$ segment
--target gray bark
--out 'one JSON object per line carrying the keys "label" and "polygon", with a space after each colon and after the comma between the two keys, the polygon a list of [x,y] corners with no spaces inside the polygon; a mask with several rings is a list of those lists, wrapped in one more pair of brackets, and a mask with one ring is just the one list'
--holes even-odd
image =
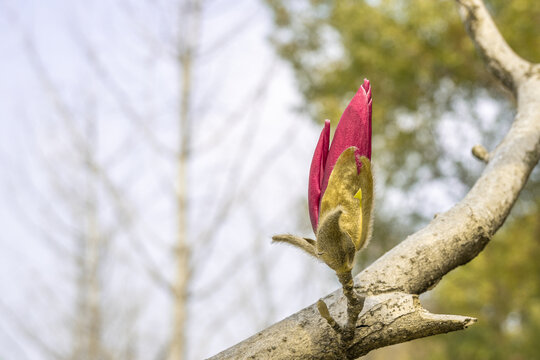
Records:
{"label": "gray bark", "polygon": [[[427,336],[463,329],[474,323],[476,319],[461,316],[431,314],[420,305],[418,295],[434,287],[447,273],[477,256],[504,222],[531,172],[540,159],[540,65],[530,63],[516,55],[501,36],[481,0],[456,0],[461,15],[469,34],[485,61],[488,69],[517,100],[517,114],[509,132],[494,151],[482,154],[482,160],[487,162],[487,166],[466,197],[448,211],[439,215],[424,228],[403,241],[355,277],[356,291],[366,297],[364,308],[358,320],[354,342],[349,349],[341,349],[335,333],[318,312],[314,304],[258,333],[238,344],[216,355],[213,359],[335,359],[359,357],[374,349]],[[344,323],[346,316],[346,301],[340,289],[324,298],[332,316],[339,322]]]}

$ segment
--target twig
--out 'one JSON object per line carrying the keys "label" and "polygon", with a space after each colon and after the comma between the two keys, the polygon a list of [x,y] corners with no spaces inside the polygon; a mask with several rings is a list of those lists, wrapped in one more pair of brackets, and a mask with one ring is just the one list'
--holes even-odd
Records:
{"label": "twig", "polygon": [[357,320],[359,315],[363,308],[364,302],[365,299],[356,294],[354,290],[354,281],[351,272],[348,272],[343,274],[338,274],[338,278],[342,286],[344,295],[347,299],[347,322],[343,330],[343,341],[347,344],[353,340],[355,332]]}

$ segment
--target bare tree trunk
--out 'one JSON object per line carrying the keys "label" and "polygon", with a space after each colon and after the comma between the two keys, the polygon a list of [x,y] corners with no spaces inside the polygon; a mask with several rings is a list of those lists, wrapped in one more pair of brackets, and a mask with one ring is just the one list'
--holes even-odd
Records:
{"label": "bare tree trunk", "polygon": [[176,277],[173,285],[175,298],[174,297],[173,327],[169,353],[169,360],[178,360],[185,358],[185,351],[186,337],[185,330],[187,319],[187,291],[190,279],[190,249],[188,241],[188,201],[187,197],[188,191],[188,171],[191,143],[191,117],[190,108],[192,89],[192,68],[196,47],[197,35],[200,19],[201,5],[199,0],[186,0],[180,4],[180,25],[184,27],[179,35],[178,52],[178,62],[180,70],[179,129],[179,149],[177,157],[176,201],[177,209],[176,268]]}
{"label": "bare tree trunk", "polygon": [[[100,276],[102,240],[99,229],[98,208],[98,196],[96,186],[96,178],[91,163],[91,158],[87,162],[89,180],[87,209],[88,225],[87,233],[88,243],[85,262],[87,267],[88,279],[88,336],[89,340],[88,351],[88,360],[95,360],[102,359],[101,352],[102,341],[101,336],[102,321],[101,300],[101,289]],[[89,145],[88,154],[95,152],[97,145],[97,129],[93,119],[87,119],[88,125]]]}
{"label": "bare tree trunk", "polygon": [[[475,147],[473,154],[488,164],[466,197],[448,211],[439,215],[425,228],[407,238],[355,277],[356,290],[366,297],[365,305],[356,325],[356,333],[352,344],[346,349],[341,348],[339,339],[313,305],[279,322],[212,358],[223,359],[354,359],[380,347],[466,328],[477,320],[471,317],[431,314],[420,305],[418,295],[434,287],[447,273],[477,256],[504,222],[540,157],[540,64],[529,63],[514,53],[502,37],[481,0],[456,0],[465,25],[473,41],[486,63],[488,69],[517,100],[517,114],[510,130],[498,147],[490,153],[481,146]],[[337,291],[324,298],[336,320],[344,322],[347,303],[341,291]]]}
{"label": "bare tree trunk", "polygon": [[[88,179],[77,184],[76,199],[68,195],[63,198],[63,205],[68,207],[76,221],[77,260],[78,276],[74,285],[77,296],[73,332],[73,342],[65,352],[65,358],[82,359],[118,358],[117,345],[108,343],[116,317],[109,318],[111,312],[101,306],[107,288],[102,285],[107,278],[99,278],[105,264],[103,254],[111,239],[105,222],[99,222],[100,201],[112,203],[118,222],[116,231],[125,232],[133,239],[131,246],[151,278],[172,295],[170,314],[171,333],[160,350],[160,356],[175,360],[184,358],[186,353],[186,326],[188,315],[188,288],[194,276],[194,265],[200,265],[192,257],[194,246],[212,248],[210,242],[215,236],[216,228],[225,224],[233,205],[250,200],[244,189],[250,187],[234,183],[234,190],[218,200],[217,221],[209,221],[199,237],[203,240],[194,244],[194,231],[189,231],[188,220],[190,206],[187,196],[189,188],[188,179],[191,158],[193,113],[192,105],[196,85],[192,75],[199,59],[197,50],[199,22],[202,15],[202,0],[177,0],[174,5],[180,7],[179,36],[175,39],[177,76],[179,91],[177,96],[178,110],[175,121],[178,125],[178,140],[174,147],[164,146],[145,124],[147,118],[138,112],[138,108],[131,103],[131,94],[109,69],[97,48],[92,46],[92,41],[75,31],[75,42],[84,49],[87,60],[102,84],[126,119],[132,119],[134,124],[142,129],[148,140],[158,153],[174,158],[174,201],[176,213],[171,214],[175,220],[172,237],[174,241],[174,269],[165,269],[157,265],[140,244],[139,235],[136,229],[137,212],[130,200],[129,191],[124,189],[123,184],[116,184],[105,163],[96,158],[91,133],[97,131],[89,121],[87,137],[81,129],[81,115],[55,85],[54,73],[49,74],[46,64],[42,61],[31,37],[27,36],[28,58],[57,110],[59,117],[65,121],[66,130],[73,141],[73,149],[81,154],[84,162],[79,164],[75,176],[85,173]],[[270,75],[274,69],[272,65],[262,78],[259,86],[223,123],[228,126],[246,113],[248,109],[261,101],[267,92]],[[284,149],[293,133],[292,127],[284,137],[275,143],[266,156],[263,166],[257,167],[245,183],[255,185],[260,174],[265,172]],[[212,52],[219,48],[234,35],[241,33],[246,24],[243,18],[236,27],[208,48]],[[222,129],[218,129],[208,140],[213,146],[221,136]],[[234,168],[233,173],[244,164],[240,160]],[[252,137],[253,132],[246,131],[245,138]],[[172,47],[167,46],[167,55]]]}
{"label": "bare tree trunk", "polygon": [[83,216],[85,224],[81,227],[82,231],[79,248],[80,252],[78,262],[79,274],[77,283],[78,295],[77,324],[72,359],[80,359],[97,360],[103,358],[102,335],[102,322],[100,269],[101,263],[102,237],[100,233],[98,214],[98,195],[96,187],[96,181],[95,170],[92,165],[91,155],[96,151],[97,143],[96,139],[97,135],[96,126],[92,119],[87,119],[86,128],[87,142],[79,145],[85,147],[80,153],[84,154],[85,192],[81,201],[83,212]]}

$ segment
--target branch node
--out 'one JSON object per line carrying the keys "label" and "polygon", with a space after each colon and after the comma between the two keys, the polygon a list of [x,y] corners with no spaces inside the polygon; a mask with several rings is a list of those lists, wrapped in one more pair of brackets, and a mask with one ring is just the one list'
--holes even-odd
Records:
{"label": "branch node", "polygon": [[367,311],[363,312],[360,321],[363,326],[358,326],[353,345],[348,348],[348,353],[354,358],[365,355],[370,351],[379,347],[381,342],[386,346],[423,337],[465,329],[476,322],[475,318],[457,315],[432,314],[423,308],[417,295],[398,292],[391,292],[370,296],[366,300]]}
{"label": "branch node", "polygon": [[483,146],[479,144],[473,146],[472,151],[473,156],[477,158],[478,160],[482,161],[487,164],[489,162],[490,158],[490,154],[487,149]]}

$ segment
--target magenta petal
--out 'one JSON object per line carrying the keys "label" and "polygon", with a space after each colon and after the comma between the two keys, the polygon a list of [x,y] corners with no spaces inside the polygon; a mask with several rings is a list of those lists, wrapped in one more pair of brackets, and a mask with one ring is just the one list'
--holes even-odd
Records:
{"label": "magenta petal", "polygon": [[321,192],[324,193],[331,173],[338,158],[344,150],[352,146],[357,148],[356,157],[365,156],[371,160],[372,114],[372,108],[371,89],[369,81],[366,79],[353,98],[343,114],[337,127],[329,150],[327,162],[325,169],[323,182],[321,188]]}
{"label": "magenta petal", "polygon": [[315,233],[317,231],[321,193],[322,184],[324,177],[324,171],[327,160],[329,148],[330,128],[330,121],[326,120],[313,156],[309,174],[308,195],[308,205],[309,213],[313,229]]}
{"label": "magenta petal", "polygon": [[[362,85],[362,87],[365,91],[366,93],[370,92],[370,83],[368,79],[364,79],[364,81]],[[371,98],[371,95],[368,96]]]}

